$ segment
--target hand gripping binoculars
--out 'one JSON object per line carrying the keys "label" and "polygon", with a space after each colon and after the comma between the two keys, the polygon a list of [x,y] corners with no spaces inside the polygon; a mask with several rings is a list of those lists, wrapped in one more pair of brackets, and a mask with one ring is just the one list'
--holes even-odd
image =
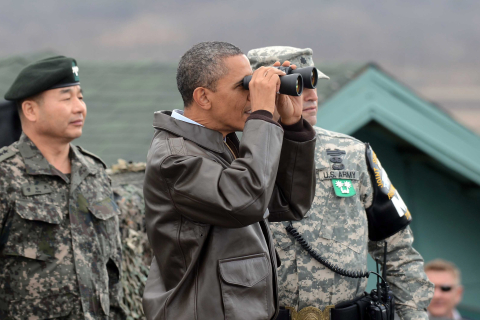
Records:
{"label": "hand gripping binoculars", "polygon": [[[278,67],[274,67],[286,73],[286,75],[280,77],[281,84],[280,85],[279,93],[292,96],[301,96],[304,87],[311,89],[316,88],[318,80],[318,73],[316,67],[310,67],[293,69],[290,67],[286,67],[280,66]],[[251,74],[243,79],[243,87],[248,90],[250,82],[252,78]]]}

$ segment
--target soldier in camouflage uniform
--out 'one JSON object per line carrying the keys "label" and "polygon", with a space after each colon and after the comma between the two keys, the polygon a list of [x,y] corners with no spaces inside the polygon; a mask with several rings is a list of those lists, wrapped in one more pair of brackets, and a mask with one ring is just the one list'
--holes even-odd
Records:
{"label": "soldier in camouflage uniform", "polygon": [[[399,195],[390,183],[375,154],[371,151],[373,160],[380,170],[378,176],[372,176],[367,167],[366,151],[371,148],[355,138],[313,126],[317,132],[316,149],[316,192],[312,207],[302,221],[292,221],[293,225],[309,244],[327,260],[341,268],[352,271],[367,271],[367,252],[377,261],[383,264],[384,241],[369,241],[369,229],[366,211],[374,204],[374,183],[389,188],[398,204],[403,207],[405,216],[410,220],[410,215]],[[367,278],[348,278],[332,271],[313,258],[286,229],[288,222],[270,224],[282,263],[279,269],[279,295],[281,304],[292,307],[298,312],[307,307],[322,309],[361,296],[366,289]],[[396,313],[404,320],[428,319],[426,309],[433,294],[433,286],[428,280],[423,270],[423,260],[420,254],[412,247],[413,237],[411,229],[407,226],[386,239],[388,246],[386,274],[388,281],[396,299]],[[299,67],[313,66],[312,50],[287,47],[267,47],[251,50],[248,54],[253,70],[263,66],[270,65],[274,62],[287,60]],[[304,117],[312,126],[316,123],[317,99],[316,89],[304,89]],[[344,185],[348,181],[349,189]]]}
{"label": "soldier in camouflage uniform", "polygon": [[79,83],[78,68],[74,59],[60,56],[39,61],[23,69],[4,98],[18,102],[24,132],[17,142],[0,150],[0,319],[124,319],[125,315],[121,307],[122,291],[120,282],[121,272],[121,246],[119,232],[118,209],[114,203],[109,179],[105,170],[106,166],[99,158],[79,147],[73,146],[69,142],[81,135],[86,109]]}

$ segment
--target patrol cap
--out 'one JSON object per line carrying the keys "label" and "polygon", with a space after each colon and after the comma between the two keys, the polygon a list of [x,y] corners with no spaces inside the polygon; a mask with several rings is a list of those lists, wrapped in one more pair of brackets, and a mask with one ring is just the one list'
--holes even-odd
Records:
{"label": "patrol cap", "polygon": [[23,69],[17,77],[10,88],[5,95],[6,100],[18,101],[26,98],[34,96],[44,91],[52,89],[80,85],[79,75],[78,73],[79,69],[75,59],[62,56],[55,56],[32,63]]}
{"label": "patrol cap", "polygon": [[[246,54],[250,62],[252,69],[255,70],[262,66],[272,66],[276,61],[280,61],[282,63],[285,61],[289,61],[297,66],[297,68],[311,67],[315,66],[312,58],[313,50],[309,48],[302,49],[288,46],[273,46],[269,47],[265,47],[251,50]],[[328,79],[330,78],[317,69],[319,79]]]}

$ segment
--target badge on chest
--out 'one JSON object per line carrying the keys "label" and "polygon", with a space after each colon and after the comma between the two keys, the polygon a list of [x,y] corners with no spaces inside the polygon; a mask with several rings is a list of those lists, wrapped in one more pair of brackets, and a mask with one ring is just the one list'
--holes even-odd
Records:
{"label": "badge on chest", "polygon": [[345,179],[332,179],[332,183],[336,196],[341,197],[350,197],[356,194],[356,192],[352,183],[351,180]]}
{"label": "badge on chest", "polygon": [[335,150],[327,149],[326,152],[330,163],[332,167],[323,171],[319,172],[319,176],[320,180],[331,180],[334,191],[337,197],[351,197],[356,194],[356,192],[353,184],[353,180],[359,180],[359,171],[345,169],[345,165],[342,163],[346,154],[345,150],[333,149]]}

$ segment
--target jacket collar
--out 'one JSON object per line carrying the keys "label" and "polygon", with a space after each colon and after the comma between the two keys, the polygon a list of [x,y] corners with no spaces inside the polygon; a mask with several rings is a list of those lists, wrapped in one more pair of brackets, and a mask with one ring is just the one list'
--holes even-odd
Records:
{"label": "jacket collar", "polygon": [[87,176],[91,174],[96,174],[97,170],[93,163],[89,162],[86,157],[82,153],[76,146],[70,145],[70,154],[69,154],[71,161],[71,192],[73,192],[82,182]]}
{"label": "jacket collar", "polygon": [[30,140],[26,134],[22,132],[21,136],[19,140],[18,148],[20,153],[23,157],[26,168],[26,172],[31,175],[53,175],[53,168],[33,142]]}
{"label": "jacket collar", "polygon": [[[207,128],[181,121],[171,117],[171,111],[158,111],[160,112],[155,112],[153,126],[155,128],[164,130],[193,142],[202,147],[217,153],[221,153],[225,152],[225,143],[223,139],[223,135],[219,132]],[[226,136],[228,139],[232,140],[234,144],[238,145],[238,139],[235,133],[232,133]]]}
{"label": "jacket collar", "polygon": [[82,175],[85,173],[91,174],[95,174],[97,172],[97,168],[94,163],[94,162],[89,161],[79,149],[80,148],[70,144],[70,156],[72,167],[72,172],[76,172],[77,171]]}

